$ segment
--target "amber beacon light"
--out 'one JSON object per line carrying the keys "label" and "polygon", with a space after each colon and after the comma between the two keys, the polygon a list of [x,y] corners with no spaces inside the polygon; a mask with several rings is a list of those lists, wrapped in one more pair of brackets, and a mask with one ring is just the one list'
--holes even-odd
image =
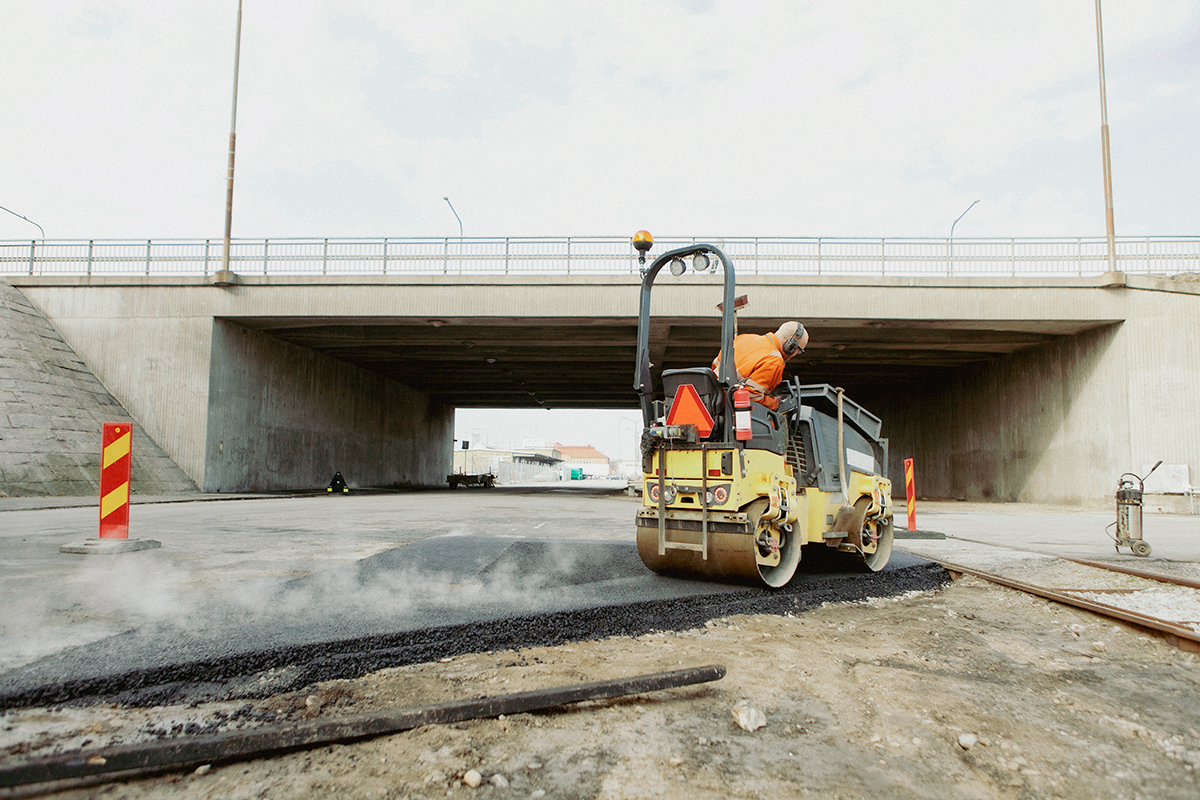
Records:
{"label": "amber beacon light", "polygon": [[653,237],[647,230],[639,230],[632,238],[632,243],[634,247],[639,253],[639,263],[644,265],[646,254],[653,246]]}

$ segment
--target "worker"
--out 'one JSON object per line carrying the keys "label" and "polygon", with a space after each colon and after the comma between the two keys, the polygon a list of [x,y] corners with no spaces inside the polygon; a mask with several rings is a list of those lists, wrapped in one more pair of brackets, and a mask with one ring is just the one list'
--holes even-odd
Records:
{"label": "worker", "polygon": [[[782,380],[784,366],[787,360],[804,351],[809,341],[809,336],[803,325],[795,321],[784,322],[774,334],[741,334],[734,339],[735,367],[738,377],[744,381],[752,399],[772,410],[779,409],[779,398],[769,395]],[[712,367],[715,372],[719,369],[720,357],[719,353]]]}

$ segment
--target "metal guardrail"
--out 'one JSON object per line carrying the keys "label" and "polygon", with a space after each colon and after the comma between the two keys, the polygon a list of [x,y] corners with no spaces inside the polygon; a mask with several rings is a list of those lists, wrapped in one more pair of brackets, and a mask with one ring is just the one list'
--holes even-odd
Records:
{"label": "metal guardrail", "polygon": [[[666,238],[655,240],[656,253],[699,241],[720,245],[738,266],[739,275],[768,274],[918,277],[1050,277],[1099,275],[1108,270],[1107,241],[1104,237],[973,239],[721,237],[713,238]],[[637,257],[627,237],[316,239],[233,240],[230,251],[230,270],[241,275],[355,276],[404,275],[569,275],[638,273]],[[0,241],[0,276],[208,276],[221,269],[223,244],[221,239],[199,240],[124,240]],[[1123,272],[1165,274],[1200,271],[1200,237],[1124,237],[1116,239],[1116,266]]]}

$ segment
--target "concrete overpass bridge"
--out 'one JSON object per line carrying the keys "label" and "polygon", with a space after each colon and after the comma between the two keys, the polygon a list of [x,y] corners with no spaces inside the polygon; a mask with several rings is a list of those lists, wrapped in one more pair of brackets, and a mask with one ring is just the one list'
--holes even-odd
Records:
{"label": "concrete overpass bridge", "polygon": [[[633,269],[552,274],[449,270],[433,274],[276,274],[200,275],[25,274],[6,277],[49,318],[105,386],[198,485],[208,491],[295,489],[324,485],[335,468],[362,485],[440,484],[450,470],[455,407],[568,408],[631,408],[639,277]],[[751,301],[740,317],[741,330],[770,331],[785,319],[803,319],[813,336],[803,360],[789,367],[805,381],[838,384],[882,417],[892,445],[894,475],[903,456],[917,459],[920,492],[926,496],[1078,503],[1108,502],[1120,474],[1160,459],[1200,472],[1200,435],[1194,399],[1200,390],[1200,283],[1124,272],[1050,277],[1023,275],[850,274],[739,268],[739,288]],[[694,366],[711,362],[719,336],[719,276],[688,273],[678,279],[662,276],[656,285],[652,358],[657,368]]]}

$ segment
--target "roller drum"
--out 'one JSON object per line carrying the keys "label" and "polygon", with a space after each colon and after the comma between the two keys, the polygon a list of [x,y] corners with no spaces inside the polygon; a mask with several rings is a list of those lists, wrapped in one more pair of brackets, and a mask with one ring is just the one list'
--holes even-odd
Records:
{"label": "roller drum", "polygon": [[[788,583],[794,575],[800,560],[800,543],[790,536],[784,537],[780,549],[780,559],[778,565],[762,564],[756,539],[761,515],[767,501],[759,501],[745,509],[750,521],[740,525],[712,523],[709,530],[707,559],[699,550],[667,547],[664,554],[659,555],[659,532],[656,519],[648,517],[638,518],[637,541],[639,555],[646,566],[657,573],[671,576],[760,585],[778,588]],[[679,521],[668,516],[666,523],[666,536],[668,543],[685,543],[699,546],[702,540],[702,531],[691,527],[678,527]]]}

